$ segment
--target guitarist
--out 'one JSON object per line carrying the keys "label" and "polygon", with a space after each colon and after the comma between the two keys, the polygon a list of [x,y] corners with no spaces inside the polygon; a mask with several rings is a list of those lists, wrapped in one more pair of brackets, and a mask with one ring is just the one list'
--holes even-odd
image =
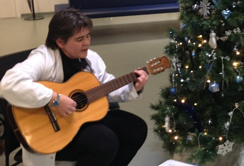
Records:
{"label": "guitarist", "polygon": [[[56,107],[57,111],[63,116],[68,116],[76,110],[76,102],[69,97],[58,93],[36,82],[44,80],[61,83],[66,81],[76,73],[82,70],[93,73],[101,84],[114,79],[114,76],[106,72],[106,65],[100,56],[95,52],[89,49],[91,38],[90,34],[93,24],[89,18],[82,14],[80,10],[72,9],[66,9],[56,13],[51,20],[49,26],[49,31],[47,36],[45,45],[41,45],[32,51],[26,60],[16,65],[11,69],[7,71],[1,82],[0,91],[2,96],[11,104],[15,106],[27,108],[34,108],[43,107],[48,104],[52,107]],[[55,160],[62,160],[75,161],[77,166],[127,166],[145,141],[147,134],[147,125],[142,119],[135,115],[121,110],[111,110],[102,120],[95,122],[90,122],[83,125],[70,143],[60,151],[54,154],[46,154],[32,153],[28,151],[22,146],[23,152],[23,162],[25,166],[55,166]],[[118,102],[129,101],[139,98],[143,88],[148,79],[148,75],[142,70],[139,69],[134,71],[138,76],[136,81],[108,94],[109,101],[114,101]]]}

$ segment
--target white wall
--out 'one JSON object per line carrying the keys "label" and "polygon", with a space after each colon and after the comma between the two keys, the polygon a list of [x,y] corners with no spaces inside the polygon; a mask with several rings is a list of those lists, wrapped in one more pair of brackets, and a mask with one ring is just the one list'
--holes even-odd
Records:
{"label": "white wall", "polygon": [[16,17],[15,2],[15,0],[0,0],[0,18],[12,17]]}
{"label": "white wall", "polygon": [[[26,14],[30,13],[30,10],[28,6],[27,0],[0,0],[0,18],[17,17],[21,17],[21,14]],[[54,12],[54,5],[59,4],[67,4],[68,2],[68,0],[34,0],[35,13],[52,12]]]}

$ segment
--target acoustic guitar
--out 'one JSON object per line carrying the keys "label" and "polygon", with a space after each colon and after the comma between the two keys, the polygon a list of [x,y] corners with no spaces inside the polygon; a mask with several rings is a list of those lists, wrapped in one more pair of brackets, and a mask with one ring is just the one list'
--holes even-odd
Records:
{"label": "acoustic guitar", "polygon": [[[52,89],[56,92],[70,97],[77,102],[76,111],[69,115],[64,117],[57,113],[48,106],[31,109],[18,107],[9,105],[7,113],[12,127],[18,139],[25,148],[30,152],[47,154],[54,153],[60,150],[70,143],[82,125],[87,122],[97,121],[103,118],[107,114],[109,106],[108,101],[106,96],[111,92],[135,81],[138,76],[133,72],[130,73],[117,78],[103,84],[100,84],[94,75],[88,72],[79,72],[63,83],[57,83],[45,81],[39,81],[40,84]],[[142,68],[147,74],[156,74],[161,72],[170,67],[170,61],[164,56],[149,61],[146,67]]]}

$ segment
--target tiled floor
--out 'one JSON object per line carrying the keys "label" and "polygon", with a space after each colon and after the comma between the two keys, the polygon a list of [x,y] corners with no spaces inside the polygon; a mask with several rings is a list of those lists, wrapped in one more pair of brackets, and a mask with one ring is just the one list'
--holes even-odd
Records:
{"label": "tiled floor", "polygon": [[[170,14],[148,15],[132,17],[107,18],[101,19],[94,19],[94,29],[92,33],[92,43],[90,48],[101,55],[107,65],[107,71],[114,74],[116,76],[120,76],[129,72],[131,72],[138,67],[143,67],[146,65],[146,61],[154,57],[162,56],[164,50],[164,46],[169,43],[169,39],[165,35],[166,30],[171,26],[173,26],[178,29],[180,25],[178,20],[177,22],[178,13],[174,13]],[[149,107],[151,103],[157,102],[160,88],[169,84],[168,79],[168,69],[166,71],[155,76],[151,76],[145,88],[142,99],[127,103],[121,103],[120,106],[124,109],[132,112],[143,118],[148,123],[148,136],[146,141],[138,153],[129,166],[157,166],[169,158],[169,154],[162,149],[162,143],[153,131],[154,122],[150,119],[150,115],[154,113]],[[52,15],[53,14],[46,14],[44,20],[34,21],[26,21],[22,18],[16,18],[0,19],[0,56],[27,49],[36,47],[39,45],[44,43],[46,37],[48,24]],[[5,166],[4,154],[0,158],[0,165]]]}

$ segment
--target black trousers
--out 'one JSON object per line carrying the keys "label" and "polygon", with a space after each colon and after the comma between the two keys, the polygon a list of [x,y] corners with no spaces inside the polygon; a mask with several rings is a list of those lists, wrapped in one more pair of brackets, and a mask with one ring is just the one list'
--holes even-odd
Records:
{"label": "black trousers", "polygon": [[142,119],[135,115],[125,111],[119,110],[112,110],[101,120],[96,122],[92,122],[84,124],[78,132],[71,143],[62,150],[56,153],[56,160],[60,160],[77,161],[76,166],[127,166],[136,154],[145,141],[147,134],[147,127],[146,123]]}

